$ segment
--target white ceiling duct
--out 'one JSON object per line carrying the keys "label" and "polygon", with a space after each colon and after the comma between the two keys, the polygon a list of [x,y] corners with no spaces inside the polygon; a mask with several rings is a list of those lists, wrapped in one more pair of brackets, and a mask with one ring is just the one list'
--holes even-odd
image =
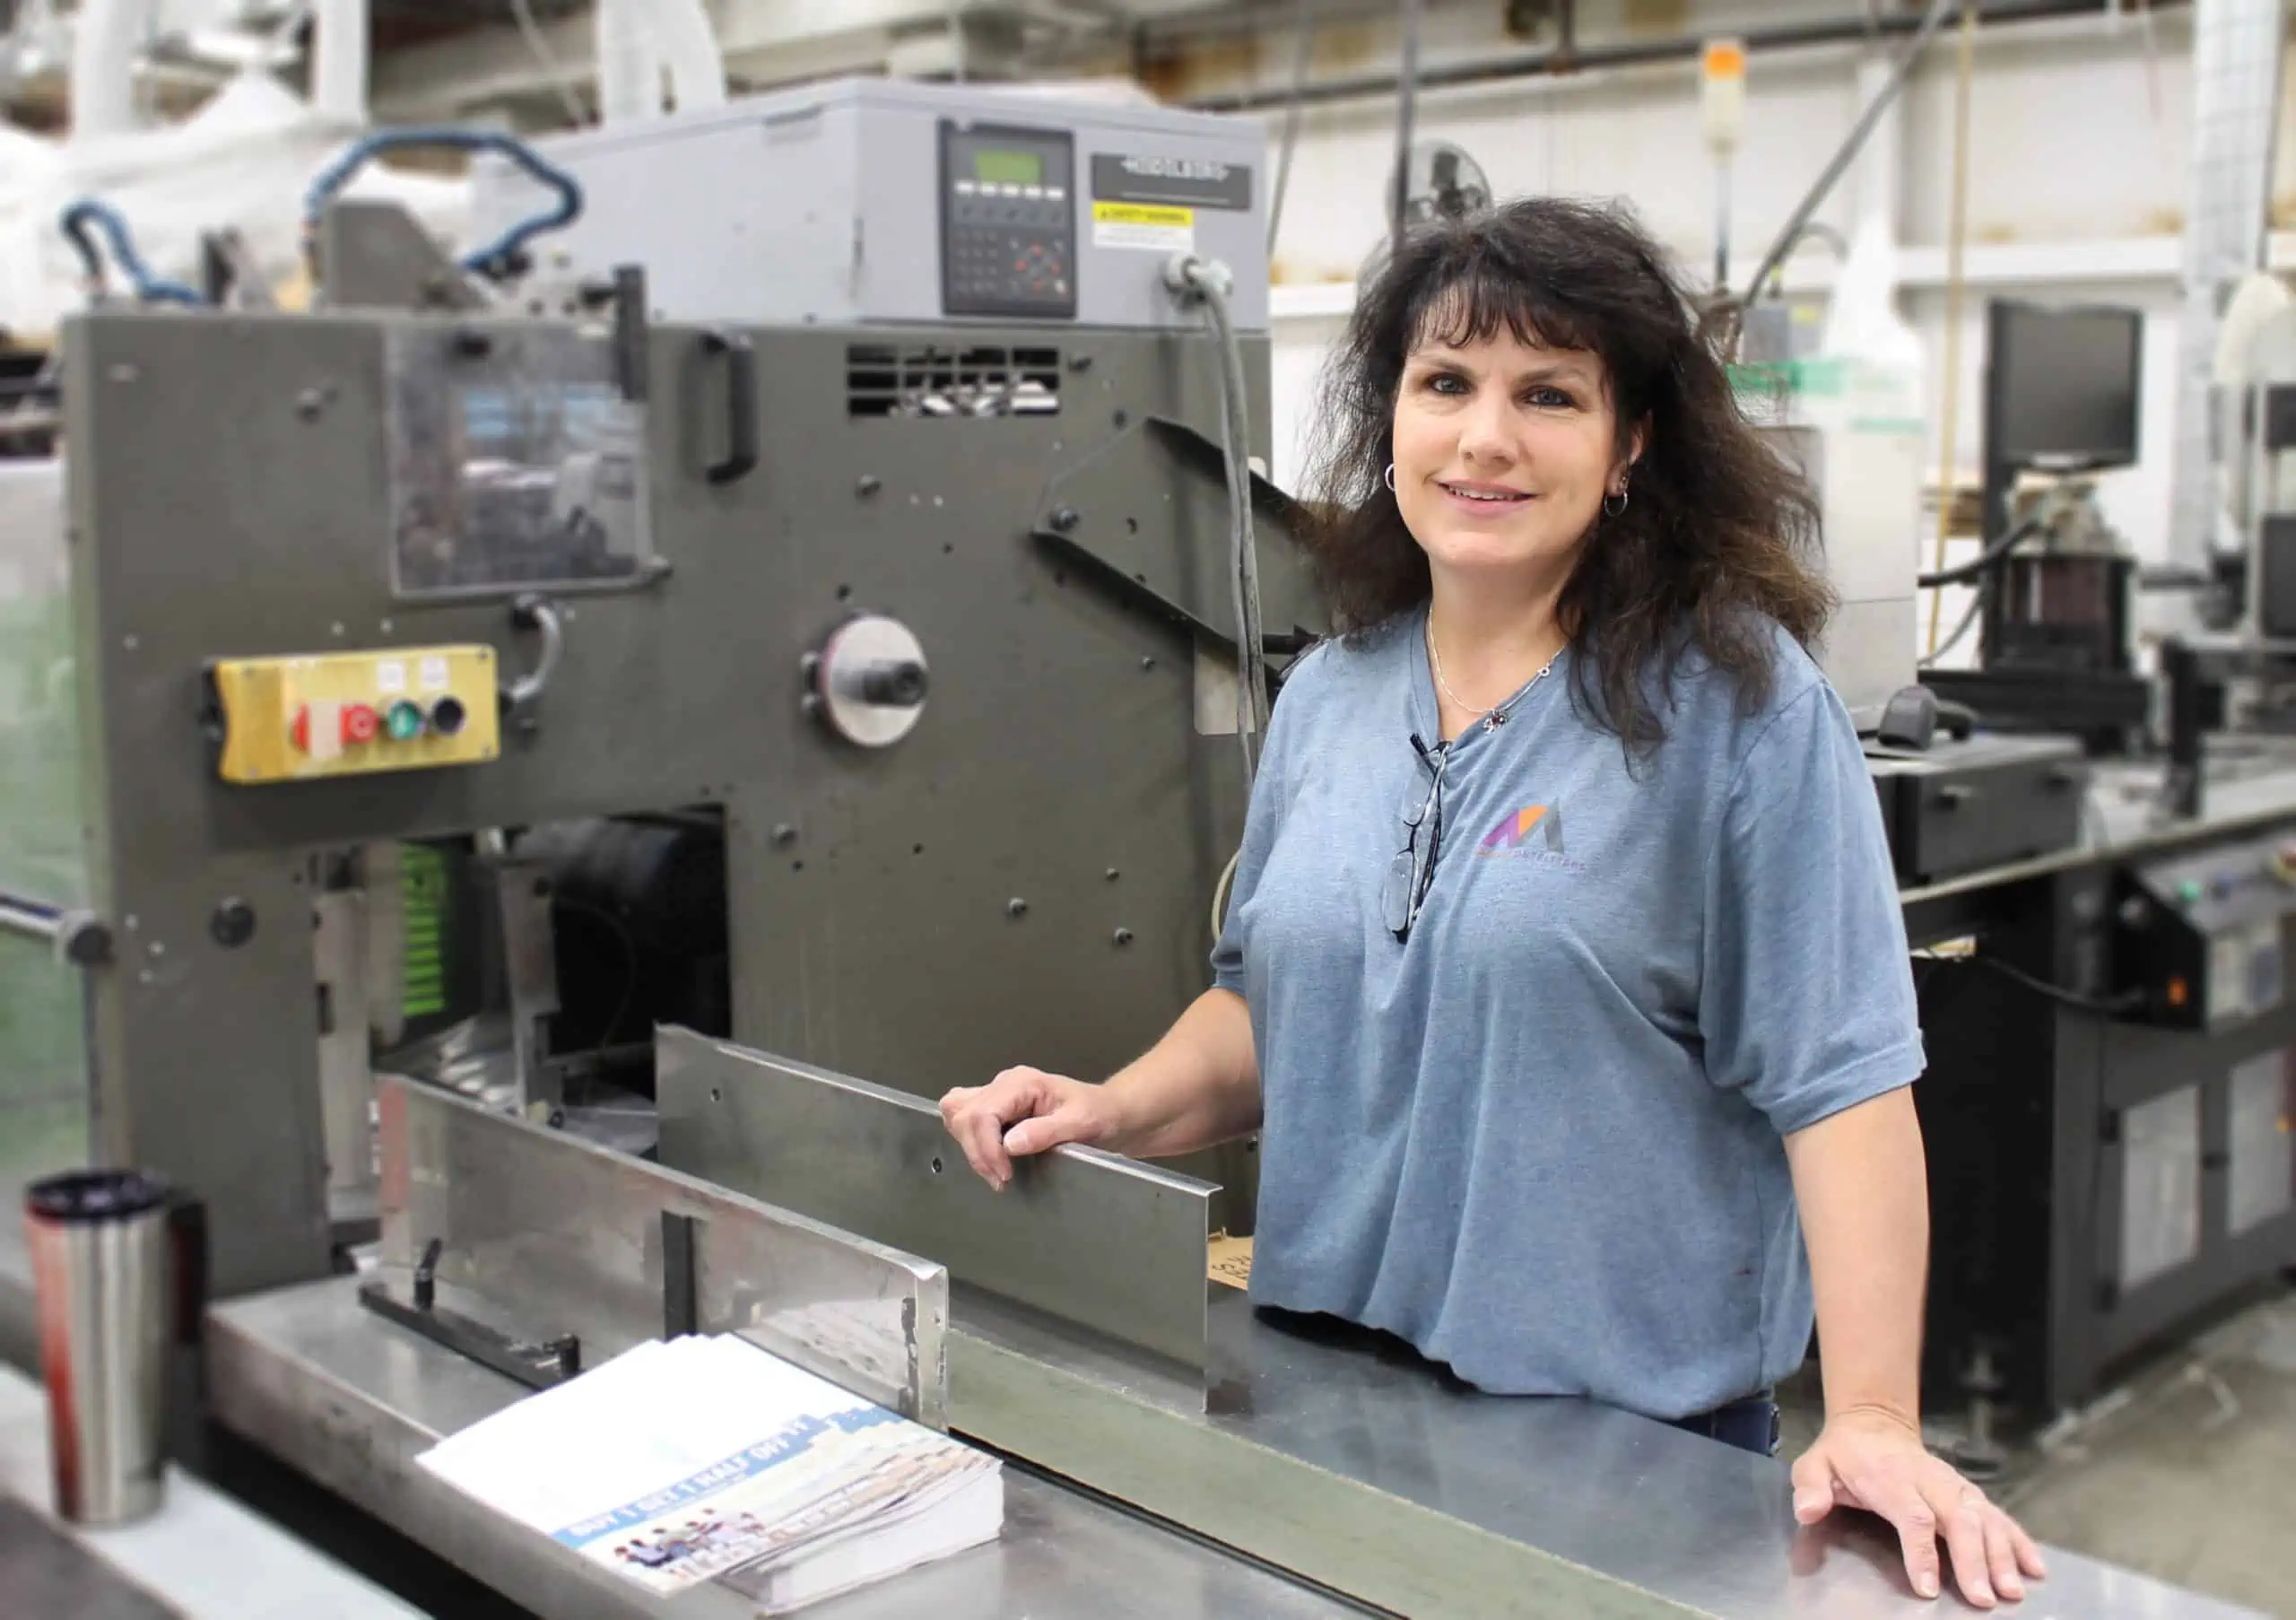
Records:
{"label": "white ceiling duct", "polygon": [[657,116],[664,110],[664,78],[667,75],[671,102],[683,110],[724,104],[726,75],[715,33],[700,0],[597,0],[595,28],[601,118],[607,124]]}
{"label": "white ceiling duct", "polygon": [[311,75],[313,111],[324,119],[352,127],[363,127],[368,120],[369,45],[369,0],[317,0],[314,11],[316,30]]}
{"label": "white ceiling duct", "polygon": [[133,76],[134,62],[153,20],[152,0],[86,0],[74,21],[69,78],[72,139],[75,142],[107,139],[135,128]]}
{"label": "white ceiling duct", "polygon": [[[1222,0],[636,0],[635,10],[657,14],[657,78],[665,67],[674,75],[679,58],[674,42],[698,16],[712,23],[718,71],[752,89],[850,74],[946,71],[959,58],[968,70],[999,78],[1029,69],[1038,55],[1035,42],[1022,54],[978,48],[978,39],[1120,39],[1131,23],[1219,9]],[[598,17],[576,16],[544,24],[538,31],[542,48],[510,29],[478,30],[390,53],[375,64],[376,116],[387,122],[459,118],[533,100],[582,73],[595,40],[602,48],[604,0],[599,0]],[[976,36],[964,50],[932,48],[934,39],[961,27]],[[699,105],[682,85],[676,93],[681,105]]]}

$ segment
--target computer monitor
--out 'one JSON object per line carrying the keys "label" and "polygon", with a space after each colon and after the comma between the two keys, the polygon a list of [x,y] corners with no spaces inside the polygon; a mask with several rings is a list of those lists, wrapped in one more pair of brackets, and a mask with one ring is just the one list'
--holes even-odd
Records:
{"label": "computer monitor", "polygon": [[2138,455],[2143,314],[2138,309],[2102,306],[2052,307],[2012,300],[1993,300],[1988,307],[1985,440],[1988,468],[2088,471],[2131,466]]}

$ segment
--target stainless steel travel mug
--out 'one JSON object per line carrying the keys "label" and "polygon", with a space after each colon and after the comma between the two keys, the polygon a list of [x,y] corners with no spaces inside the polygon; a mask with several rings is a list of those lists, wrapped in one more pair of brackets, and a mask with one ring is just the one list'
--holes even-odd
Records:
{"label": "stainless steel travel mug", "polygon": [[168,1442],[167,1393],[173,1354],[187,1306],[186,1285],[196,1286],[201,1258],[182,1254],[188,1228],[204,1240],[197,1217],[160,1181],[132,1171],[91,1171],[53,1176],[31,1185],[24,1198],[35,1288],[37,1322],[49,1413],[56,1511],[66,1520],[89,1525],[117,1524],[145,1517],[161,1506]]}

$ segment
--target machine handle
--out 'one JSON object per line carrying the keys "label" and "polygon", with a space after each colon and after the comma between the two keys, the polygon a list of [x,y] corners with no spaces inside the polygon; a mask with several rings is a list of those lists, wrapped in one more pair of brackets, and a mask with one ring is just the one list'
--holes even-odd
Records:
{"label": "machine handle", "polygon": [[740,480],[755,468],[760,457],[754,349],[746,335],[713,328],[701,335],[704,353],[727,357],[727,453],[723,459],[709,464],[705,474],[709,483],[721,485]]}
{"label": "machine handle", "polygon": [[59,909],[0,892],[0,933],[11,933],[46,942],[57,942],[62,938],[65,914]]}
{"label": "machine handle", "polygon": [[172,1198],[167,1210],[167,1225],[173,1262],[174,1337],[180,1346],[196,1346],[201,1342],[209,1293],[209,1250],[207,1215],[204,1200],[179,1192]]}
{"label": "machine handle", "polygon": [[500,694],[504,710],[512,714],[531,705],[544,693],[562,656],[564,635],[562,619],[554,605],[539,595],[525,594],[513,603],[511,616],[515,629],[539,631],[543,645],[535,666],[514,682]]}

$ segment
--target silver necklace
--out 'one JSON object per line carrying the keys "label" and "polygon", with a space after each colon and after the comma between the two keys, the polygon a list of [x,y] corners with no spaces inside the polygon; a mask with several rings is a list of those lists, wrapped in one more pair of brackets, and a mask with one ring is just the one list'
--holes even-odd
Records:
{"label": "silver necklace", "polygon": [[1450,688],[1445,677],[1432,632],[1431,613],[1427,621],[1425,638],[1432,672],[1440,692],[1457,708],[1466,711],[1488,731],[1494,730],[1507,721],[1510,710],[1545,676],[1560,656],[1561,649],[1512,694],[1495,706],[1478,711]]}

